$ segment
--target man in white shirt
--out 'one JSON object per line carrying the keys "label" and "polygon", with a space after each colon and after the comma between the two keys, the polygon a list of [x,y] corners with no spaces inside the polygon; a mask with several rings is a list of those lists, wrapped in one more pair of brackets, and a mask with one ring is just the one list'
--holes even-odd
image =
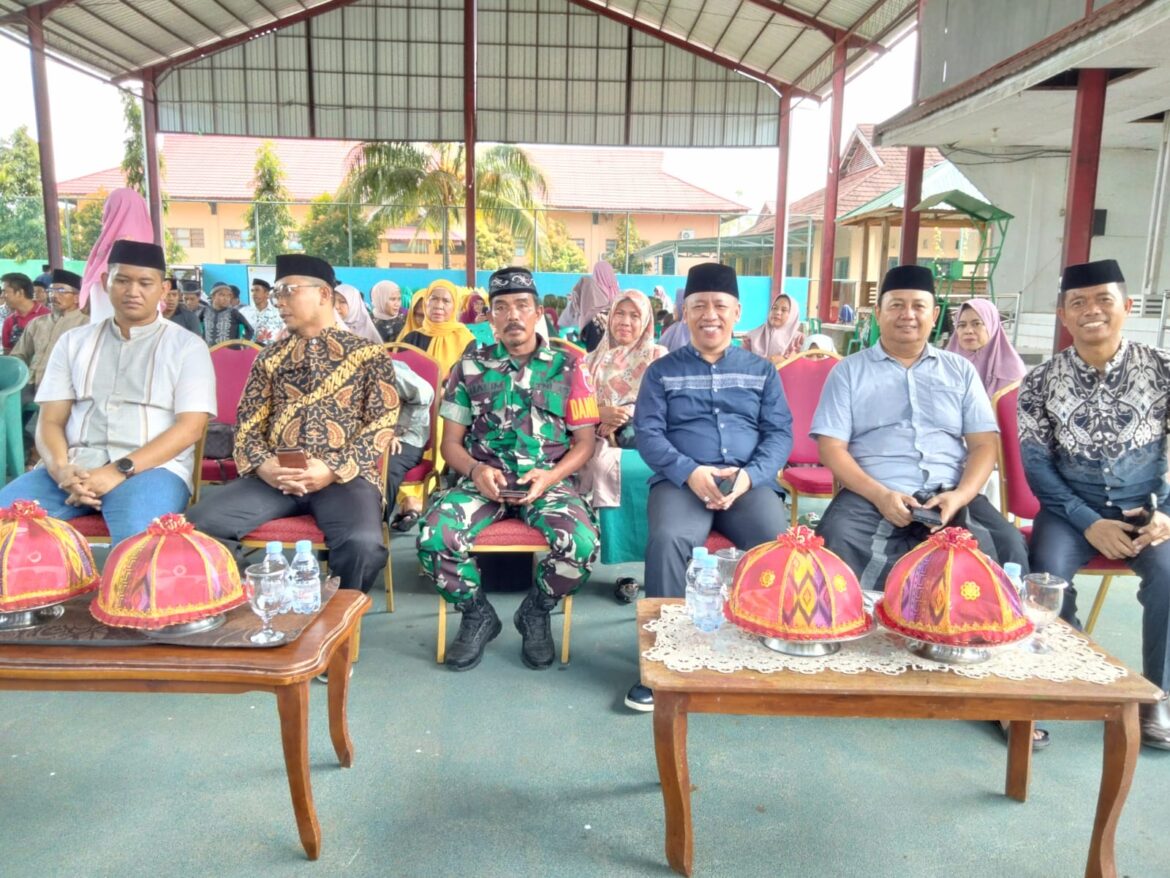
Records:
{"label": "man in white shirt", "polygon": [[251,304],[245,305],[238,309],[254,330],[253,342],[263,345],[271,344],[285,328],[280,312],[270,300],[270,284],[262,278],[255,278],[251,286]]}
{"label": "man in white shirt", "polygon": [[54,347],[36,396],[40,409],[36,443],[44,465],[19,477],[0,490],[0,508],[20,499],[37,501],[51,516],[66,520],[99,511],[105,518],[113,544],[144,530],[156,516],[185,510],[191,492],[195,445],[215,409],[215,378],[207,347],[198,337],[161,316],[158,305],[164,292],[165,258],[158,245],[121,240],[112,247],[107,272],[102,278],[114,312],[113,317],[65,332]]}

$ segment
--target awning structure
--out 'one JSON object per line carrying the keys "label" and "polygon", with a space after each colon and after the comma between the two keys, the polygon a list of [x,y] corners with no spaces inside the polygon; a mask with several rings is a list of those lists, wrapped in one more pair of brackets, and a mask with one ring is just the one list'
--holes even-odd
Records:
{"label": "awning structure", "polygon": [[[922,176],[922,193],[924,200],[913,206],[913,210],[923,215],[923,220],[935,225],[947,225],[958,219],[955,201],[971,205],[986,204],[983,194],[952,164],[944,161],[927,169]],[[840,225],[856,225],[886,221],[895,226],[901,225],[905,196],[905,186],[899,185],[837,219]],[[969,219],[977,218],[964,213],[960,224],[969,225]],[[999,210],[987,204],[992,211]]]}

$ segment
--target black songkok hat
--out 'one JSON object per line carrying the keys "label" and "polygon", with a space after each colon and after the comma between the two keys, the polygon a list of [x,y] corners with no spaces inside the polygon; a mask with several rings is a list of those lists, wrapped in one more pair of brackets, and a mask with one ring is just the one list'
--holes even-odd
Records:
{"label": "black songkok hat", "polygon": [[688,271],[684,294],[684,298],[694,293],[715,292],[727,294],[739,299],[737,276],[734,268],[718,263],[703,263],[694,266]]}
{"label": "black songkok hat", "polygon": [[1062,294],[1068,290],[1096,286],[1111,283],[1125,283],[1124,277],[1117,261],[1112,259],[1107,259],[1067,266],[1061,276],[1060,290]]}
{"label": "black songkok hat", "polygon": [[58,284],[70,286],[76,290],[80,290],[82,282],[81,277],[76,273],[63,269],[53,269],[51,277],[51,281],[54,285]]}
{"label": "black songkok hat", "polygon": [[271,289],[271,284],[266,280],[262,278],[254,278],[251,282],[251,286],[261,285],[264,289],[269,290]]}
{"label": "black songkok hat", "polygon": [[922,266],[914,265],[899,265],[889,270],[886,274],[881,285],[880,293],[885,293],[892,290],[919,290],[935,294],[934,275],[930,269]]}
{"label": "black songkok hat", "polygon": [[321,280],[331,287],[336,284],[333,268],[326,260],[316,257],[299,254],[283,254],[276,257],[275,277],[279,278],[291,276],[305,276]]}
{"label": "black songkok hat", "polygon": [[488,294],[489,300],[498,295],[516,293],[524,293],[537,294],[537,289],[531,273],[527,268],[511,266],[496,270],[491,274],[488,284]]}
{"label": "black songkok hat", "polygon": [[165,275],[166,269],[165,255],[162,247],[153,243],[147,243],[123,239],[115,242],[112,247],[107,261],[107,266],[118,264],[140,267],[155,268]]}

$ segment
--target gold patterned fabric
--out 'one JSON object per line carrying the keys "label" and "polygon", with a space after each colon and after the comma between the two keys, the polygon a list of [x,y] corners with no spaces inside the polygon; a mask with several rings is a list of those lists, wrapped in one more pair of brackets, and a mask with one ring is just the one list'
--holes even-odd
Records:
{"label": "gold patterned fabric", "polygon": [[362,476],[382,491],[377,462],[392,439],[399,412],[399,399],[394,384],[393,364],[382,347],[331,326],[310,340],[292,336],[270,346],[257,357],[244,390],[239,408],[234,458],[242,476],[253,471],[281,447],[302,447],[310,457],[322,459],[343,483]]}

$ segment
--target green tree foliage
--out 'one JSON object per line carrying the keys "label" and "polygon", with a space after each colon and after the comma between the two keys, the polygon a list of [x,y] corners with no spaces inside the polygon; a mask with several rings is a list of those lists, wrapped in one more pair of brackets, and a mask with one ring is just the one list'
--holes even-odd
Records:
{"label": "green tree foliage", "polygon": [[[409,224],[440,235],[440,240],[447,244],[450,223],[462,224],[465,201],[466,162],[464,144],[440,143],[416,144],[399,141],[364,142],[356,149],[352,167],[343,188],[344,197],[354,202],[381,204],[376,217],[391,225]],[[547,187],[543,175],[522,150],[514,146],[498,145],[477,151],[475,181],[477,204],[477,223],[505,229],[530,251],[538,238],[546,236],[537,212]],[[449,245],[443,247],[444,268],[449,268]]]}
{"label": "green tree foliage", "polygon": [[0,138],[0,257],[21,261],[45,257],[46,246],[38,152],[36,143],[30,135],[26,126],[20,126],[7,138]]}
{"label": "green tree foliage", "polygon": [[507,229],[485,223],[476,227],[476,259],[477,267],[486,270],[494,270],[511,265],[514,259],[515,243],[511,234]]}
{"label": "green tree foliage", "polygon": [[571,273],[585,273],[588,269],[585,253],[568,237],[564,223],[553,219],[549,224],[547,244],[542,243],[538,268],[543,271]]}
{"label": "green tree foliage", "polygon": [[86,259],[101,233],[105,199],[109,194],[103,189],[99,189],[86,201],[72,211],[69,223],[69,241],[74,258]]}
{"label": "green tree foliage", "polygon": [[[145,150],[142,111],[138,99],[126,92],[122,92],[123,117],[125,129],[124,152],[121,168],[126,181],[126,186],[136,191],[145,198],[147,197]],[[169,229],[164,229],[164,247],[168,265],[185,261],[186,257],[185,251],[177,242]],[[164,220],[169,208],[169,199],[164,189],[161,195]],[[165,162],[162,155],[158,155],[160,181],[165,178]]]}
{"label": "green tree foliage", "polygon": [[271,142],[265,141],[258,150],[254,171],[253,205],[245,212],[244,221],[256,238],[252,257],[255,264],[272,264],[277,254],[285,252],[287,236],[296,226],[288,205],[291,198],[284,184],[285,172]]}
{"label": "green tree foliage", "polygon": [[[632,274],[644,274],[650,263],[640,261],[634,257],[635,252],[646,246],[648,242],[641,238],[638,234],[634,220],[630,218],[627,225],[626,217],[620,217],[617,223],[617,242],[616,249],[611,253],[606,254],[605,258],[618,272]],[[629,254],[628,269],[627,265],[627,254]]]}
{"label": "green tree foliage", "polygon": [[[375,266],[379,237],[384,226],[382,221],[378,219],[367,221],[359,210],[337,201],[326,193],[313,200],[308,217],[300,229],[299,236],[303,252],[325,259],[335,266]],[[350,256],[350,234],[352,234],[352,260]]]}

